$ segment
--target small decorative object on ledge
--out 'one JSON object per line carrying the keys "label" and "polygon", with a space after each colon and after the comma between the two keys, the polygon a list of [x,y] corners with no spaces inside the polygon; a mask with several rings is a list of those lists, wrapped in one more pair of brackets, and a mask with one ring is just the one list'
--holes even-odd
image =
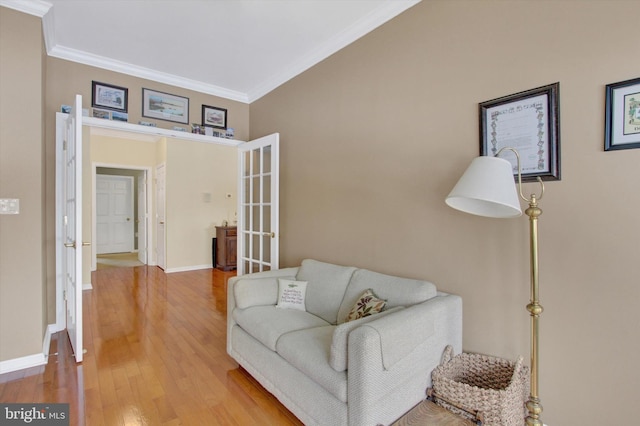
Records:
{"label": "small decorative object on ledge", "polygon": [[605,131],[605,151],[617,150],[635,148],[640,148],[640,78],[638,78],[607,85],[606,90]]}

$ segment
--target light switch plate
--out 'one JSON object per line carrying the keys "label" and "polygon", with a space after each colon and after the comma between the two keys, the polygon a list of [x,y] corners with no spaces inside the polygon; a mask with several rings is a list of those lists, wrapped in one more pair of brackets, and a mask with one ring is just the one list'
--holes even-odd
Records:
{"label": "light switch plate", "polygon": [[19,214],[19,199],[0,199],[0,214]]}

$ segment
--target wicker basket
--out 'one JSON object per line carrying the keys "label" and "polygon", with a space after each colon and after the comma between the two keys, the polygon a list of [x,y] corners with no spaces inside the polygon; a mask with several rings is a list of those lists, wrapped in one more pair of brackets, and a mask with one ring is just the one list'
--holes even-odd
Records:
{"label": "wicker basket", "polygon": [[504,359],[475,354],[465,353],[453,356],[453,349],[450,345],[445,350],[441,364],[432,373],[433,391],[432,396],[437,404],[468,419],[476,421],[480,417],[485,426],[522,426],[525,422],[526,413],[525,404],[528,396],[529,380],[529,369],[523,365],[523,360],[520,356],[515,363]]}

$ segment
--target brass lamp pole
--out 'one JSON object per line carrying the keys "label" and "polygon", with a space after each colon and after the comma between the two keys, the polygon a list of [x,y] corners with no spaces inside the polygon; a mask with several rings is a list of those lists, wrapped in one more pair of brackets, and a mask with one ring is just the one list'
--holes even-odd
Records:
{"label": "brass lamp pole", "polygon": [[538,274],[539,270],[538,255],[538,217],[542,214],[542,210],[538,206],[538,201],[541,200],[544,194],[544,184],[539,176],[537,179],[541,186],[541,191],[539,197],[534,193],[528,198],[523,195],[522,188],[520,158],[519,153],[515,149],[508,147],[500,149],[494,157],[498,157],[504,150],[510,150],[516,155],[518,167],[518,184],[519,194],[522,199],[530,205],[524,212],[529,218],[530,250],[530,276],[531,280],[530,297],[530,302],[526,307],[530,314],[531,319],[530,346],[530,359],[531,363],[530,382],[530,395],[526,405],[529,414],[526,418],[526,424],[529,426],[543,426],[540,416],[543,410],[538,394],[539,334],[539,321],[543,308],[539,301],[539,283]]}
{"label": "brass lamp pole", "polygon": [[[521,165],[519,153],[513,148],[506,147],[499,150],[494,157],[479,157],[474,160],[448,196],[446,202],[449,206],[468,213],[489,217],[504,218],[520,216],[521,210],[519,205],[518,196],[530,205],[524,212],[529,217],[531,286],[530,293],[530,303],[526,306],[531,318],[530,342],[531,356],[530,396],[526,404],[528,412],[526,419],[527,426],[543,426],[540,416],[543,410],[538,393],[539,319],[543,309],[539,302],[538,257],[538,217],[542,214],[542,210],[538,207],[538,201],[542,199],[544,192],[544,185],[540,177],[536,178],[542,187],[539,195],[533,194],[528,198],[523,195],[522,190]],[[516,196],[511,163],[498,157],[505,150],[511,151],[516,155],[518,170],[518,194]]]}

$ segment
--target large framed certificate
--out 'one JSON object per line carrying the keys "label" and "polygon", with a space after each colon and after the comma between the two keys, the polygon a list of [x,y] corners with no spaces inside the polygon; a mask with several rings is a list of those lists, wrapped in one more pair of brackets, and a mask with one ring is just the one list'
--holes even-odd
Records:
{"label": "large framed certificate", "polygon": [[[495,156],[501,148],[508,147],[516,149],[520,156],[522,181],[535,181],[539,177],[544,180],[560,180],[559,91],[559,82],[549,85],[484,102],[479,104],[480,122],[480,155],[488,155]],[[516,155],[505,155],[503,156],[513,164],[514,174],[518,173]]]}

